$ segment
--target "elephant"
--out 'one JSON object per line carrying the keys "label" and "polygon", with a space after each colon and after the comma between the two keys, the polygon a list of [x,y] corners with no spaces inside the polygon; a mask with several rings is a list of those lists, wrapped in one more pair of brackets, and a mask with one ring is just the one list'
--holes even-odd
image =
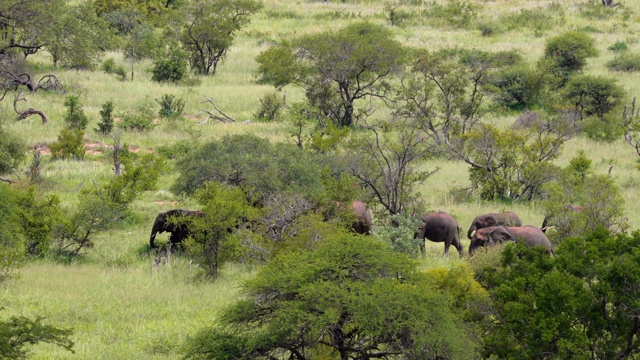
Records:
{"label": "elephant", "polygon": [[171,234],[169,239],[172,244],[177,244],[188,238],[191,233],[188,227],[188,223],[185,222],[178,219],[180,217],[203,217],[204,213],[201,211],[195,211],[179,209],[174,209],[168,211],[159,213],[156,218],[153,225],[150,238],[150,247],[155,248],[156,247],[154,243],[157,233],[170,232]]}
{"label": "elephant", "polygon": [[482,215],[476,216],[473,221],[468,231],[467,237],[471,239],[473,235],[473,232],[479,229],[488,227],[501,225],[503,226],[518,227],[522,226],[522,222],[518,215],[511,211],[500,213],[490,213]]}
{"label": "elephant", "polygon": [[[449,247],[452,245],[458,250],[460,257],[464,256],[464,251],[461,245],[459,234],[459,228],[456,220],[449,214],[445,212],[432,212],[424,215],[420,217],[424,224],[414,235],[414,239],[418,239],[422,240],[427,239],[433,242],[445,242],[444,255],[448,256]],[[423,255],[425,252],[425,245],[423,240],[420,246]]]}
{"label": "elephant", "polygon": [[364,234],[369,235],[372,227],[372,218],[371,211],[367,208],[365,203],[360,201],[352,201],[352,209],[355,215],[355,219],[351,227],[354,232],[358,234]]}
{"label": "elephant", "polygon": [[483,228],[476,231],[473,236],[469,248],[469,254],[471,254],[479,247],[489,246],[508,241],[522,241],[526,246],[530,247],[541,246],[545,247],[549,254],[553,254],[552,244],[543,232],[538,227],[530,225],[515,227],[495,226]]}
{"label": "elephant", "polygon": [[[548,223],[551,221],[552,216],[550,215],[546,215],[543,220],[543,222],[541,228],[542,231],[545,232],[549,226],[553,226]],[[567,205],[567,209],[574,212],[581,212],[585,209],[582,206],[578,205]]]}

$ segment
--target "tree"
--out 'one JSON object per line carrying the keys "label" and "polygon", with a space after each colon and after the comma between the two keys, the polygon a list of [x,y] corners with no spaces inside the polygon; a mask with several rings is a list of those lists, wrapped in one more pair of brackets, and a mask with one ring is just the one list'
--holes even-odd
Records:
{"label": "tree", "polygon": [[55,67],[60,64],[66,67],[78,69],[93,69],[103,51],[102,46],[109,34],[109,30],[106,25],[103,19],[97,17],[93,7],[90,3],[84,3],[77,6],[69,7],[64,15],[59,19],[59,23],[54,27],[48,35],[48,40],[45,47],[51,55]]}
{"label": "tree", "polygon": [[[360,109],[356,107],[358,101],[369,98],[385,98],[384,92],[386,88],[385,79],[401,69],[407,58],[407,53],[401,44],[393,39],[391,32],[381,26],[365,22],[352,24],[335,32],[330,32],[306,36],[296,40],[290,45],[285,42],[257,56],[261,80],[280,87],[289,82],[299,85],[305,89],[307,100],[320,114],[319,118],[328,118],[339,126],[353,126],[359,119],[366,118],[372,109]],[[293,75],[287,75],[286,69],[298,71]]]}
{"label": "tree", "polygon": [[582,70],[586,64],[586,60],[590,57],[597,56],[598,52],[595,46],[595,40],[585,33],[577,31],[570,31],[547,40],[543,57],[541,60],[550,62],[550,70],[559,80],[561,87],[568,81],[570,76]]}
{"label": "tree", "polygon": [[67,112],[65,116],[64,120],[68,128],[74,130],[80,130],[84,131],[88,124],[88,118],[84,112],[81,106],[78,95],[71,95],[65,99],[64,104],[67,108]]}
{"label": "tree", "polygon": [[550,257],[541,249],[529,249],[519,244],[510,244],[503,249],[499,263],[486,266],[477,273],[477,278],[490,294],[493,303],[488,307],[483,325],[486,336],[482,337],[481,355],[488,358],[505,359],[523,358],[564,359],[622,359],[633,358],[640,350],[637,310],[640,306],[639,297],[640,233],[613,235],[602,228],[585,237],[575,237],[567,239],[559,245],[554,257]]}
{"label": "tree", "polygon": [[40,343],[48,343],[62,347],[70,352],[74,353],[73,349],[74,343],[69,337],[72,335],[72,331],[67,329],[62,329],[49,325],[42,324],[43,317],[38,317],[34,320],[21,316],[14,316],[5,321],[0,321],[0,353],[3,359],[14,360],[12,359],[27,359],[28,353],[24,346]]}
{"label": "tree", "polygon": [[472,358],[474,344],[465,331],[466,327],[452,309],[451,298],[433,285],[428,276],[416,270],[416,263],[403,256],[389,253],[384,244],[368,237],[356,236],[334,229],[310,250],[284,253],[269,263],[252,279],[245,283],[243,290],[245,297],[222,313],[221,326],[203,330],[188,344],[186,359],[261,359],[286,358],[302,360],[325,356],[346,359],[402,358],[415,359]]}
{"label": "tree", "polygon": [[[26,144],[20,139],[13,134],[2,128],[2,123],[0,123],[0,175],[8,174],[14,171],[22,162],[25,158]],[[10,181],[0,177],[0,181]]]}
{"label": "tree", "polygon": [[135,62],[146,57],[150,57],[157,48],[157,44],[153,29],[146,21],[145,15],[135,8],[125,8],[104,14],[105,20],[118,30],[119,33],[127,36],[126,43],[124,48],[125,56],[130,61],[131,71],[131,79],[133,82],[134,76],[134,68]]}
{"label": "tree", "polygon": [[438,170],[426,171],[420,171],[416,168],[434,154],[430,141],[425,140],[421,122],[408,119],[401,118],[372,125],[367,124],[364,129],[369,130],[355,135],[350,147],[353,152],[349,154],[347,162],[350,171],[367,189],[370,196],[376,198],[390,216],[405,213],[413,206],[419,206],[414,200],[419,197],[414,193],[416,186]]}
{"label": "tree", "polygon": [[191,67],[201,74],[210,74],[215,75],[219,61],[225,56],[233,44],[236,32],[249,23],[251,16],[262,8],[262,4],[256,0],[218,0],[214,1],[194,0],[188,6],[181,38],[184,47],[190,54]]}
{"label": "tree", "polygon": [[47,37],[54,29],[58,23],[58,19],[64,14],[66,1],[62,0],[8,0],[0,2],[0,58],[9,55],[21,53],[26,57],[33,54],[44,48],[47,42]]}
{"label": "tree", "polygon": [[19,229],[19,210],[14,189],[9,185],[4,183],[0,183],[0,281],[11,275],[14,269],[20,266],[25,258],[24,238],[23,234]]}
{"label": "tree", "polygon": [[191,237],[186,243],[188,253],[202,266],[207,276],[216,281],[221,266],[230,261],[238,259],[242,253],[238,236],[235,230],[245,222],[251,222],[257,218],[258,210],[249,204],[243,191],[239,188],[214,182],[210,182],[196,193],[196,197],[202,206],[203,217],[190,217],[193,224],[189,228],[195,228],[196,235]]}

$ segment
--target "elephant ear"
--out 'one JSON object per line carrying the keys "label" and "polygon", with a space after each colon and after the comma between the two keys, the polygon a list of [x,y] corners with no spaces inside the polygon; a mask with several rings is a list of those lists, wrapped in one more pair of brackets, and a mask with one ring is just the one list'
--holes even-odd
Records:
{"label": "elephant ear", "polygon": [[498,225],[498,223],[495,218],[491,217],[487,217],[485,220],[485,227],[489,227]]}
{"label": "elephant ear", "polygon": [[503,243],[509,240],[513,240],[511,236],[506,230],[504,227],[500,226],[494,229],[489,235],[490,244],[493,245],[499,243]]}

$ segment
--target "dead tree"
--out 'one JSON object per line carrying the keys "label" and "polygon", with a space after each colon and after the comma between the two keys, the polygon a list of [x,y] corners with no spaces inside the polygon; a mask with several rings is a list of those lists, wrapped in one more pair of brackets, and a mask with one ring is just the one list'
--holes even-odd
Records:
{"label": "dead tree", "polygon": [[47,124],[49,120],[47,116],[43,111],[31,108],[25,109],[27,110],[22,111],[18,109],[17,104],[20,101],[27,101],[22,95],[22,89],[15,95],[14,102],[14,108],[15,112],[19,115],[17,120],[22,120],[32,115],[39,115],[44,123],[42,124]]}
{"label": "dead tree", "polygon": [[236,122],[236,120],[230,117],[221,111],[211,99],[205,97],[205,101],[202,102],[205,103],[210,103],[213,107],[220,115],[217,115],[208,110],[203,110],[208,116],[200,123],[203,124],[207,123],[209,119],[214,119],[218,120],[222,122]]}

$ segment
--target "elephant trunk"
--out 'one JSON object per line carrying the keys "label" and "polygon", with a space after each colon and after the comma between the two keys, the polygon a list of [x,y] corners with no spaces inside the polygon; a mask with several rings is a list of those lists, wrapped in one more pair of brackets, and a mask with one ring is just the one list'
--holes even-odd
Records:
{"label": "elephant trunk", "polygon": [[163,228],[164,224],[164,223],[161,219],[160,221],[156,219],[156,220],[152,229],[150,237],[150,246],[151,248],[155,248],[155,240],[157,233],[161,233],[165,230]]}

